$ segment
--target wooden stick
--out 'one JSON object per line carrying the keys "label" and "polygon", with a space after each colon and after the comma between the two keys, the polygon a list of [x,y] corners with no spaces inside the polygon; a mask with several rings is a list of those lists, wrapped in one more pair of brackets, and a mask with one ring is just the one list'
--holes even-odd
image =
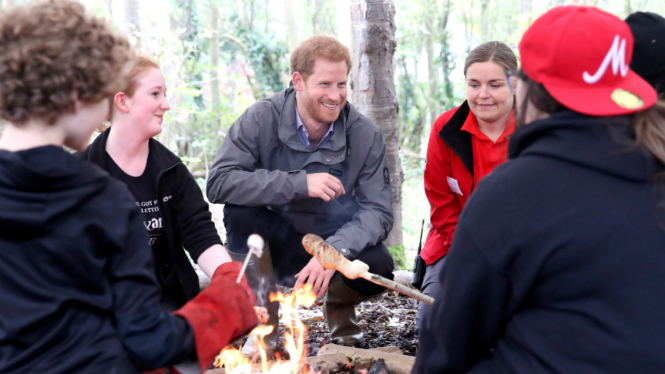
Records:
{"label": "wooden stick", "polygon": [[393,281],[372,273],[367,272],[362,275],[362,278],[374,283],[394,290],[416,299],[425,303],[429,305],[433,304],[435,300],[431,297],[424,294],[414,289],[412,289],[401,284]]}
{"label": "wooden stick", "polygon": [[434,299],[415,290],[393,281],[367,271],[368,267],[366,264],[358,260],[351,262],[342,255],[333,247],[324,241],[321,237],[311,234],[307,234],[302,240],[303,245],[307,252],[315,256],[324,268],[337,270],[350,279],[362,278],[374,283],[397,291],[421,301],[429,305],[433,305]]}
{"label": "wooden stick", "polygon": [[237,283],[239,284],[246,269],[248,265],[250,258],[252,254],[252,252],[251,250],[248,252],[242,267],[236,282]]}

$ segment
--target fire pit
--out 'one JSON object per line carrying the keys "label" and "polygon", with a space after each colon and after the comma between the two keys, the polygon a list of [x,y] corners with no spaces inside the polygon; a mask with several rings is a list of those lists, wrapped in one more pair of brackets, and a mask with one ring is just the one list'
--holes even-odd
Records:
{"label": "fire pit", "polygon": [[[290,299],[288,306],[282,306],[282,317],[280,321],[281,336],[278,342],[280,348],[275,353],[274,357],[264,357],[262,362],[251,364],[236,347],[224,350],[225,354],[237,357],[238,363],[231,362],[228,367],[210,370],[205,374],[242,373],[291,373],[295,374],[318,373],[367,373],[380,359],[384,359],[384,367],[389,374],[406,374],[411,372],[417,343],[414,332],[417,301],[395,292],[389,292],[374,300],[365,302],[357,307],[359,322],[365,331],[365,339],[359,347],[342,347],[331,344],[326,344],[329,333],[319,305],[313,305],[314,298],[309,301],[303,293],[298,300],[305,301],[304,306],[294,306],[295,299]],[[284,303],[289,295],[282,295],[280,302]],[[292,317],[289,322],[287,317],[290,312]],[[303,324],[300,329],[296,320]],[[290,328],[289,323],[295,328]]]}

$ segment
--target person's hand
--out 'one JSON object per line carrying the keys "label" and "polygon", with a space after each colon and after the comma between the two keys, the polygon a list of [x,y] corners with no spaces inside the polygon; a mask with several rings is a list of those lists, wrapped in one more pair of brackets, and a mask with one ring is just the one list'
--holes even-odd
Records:
{"label": "person's hand", "polygon": [[[225,277],[235,282],[236,282],[239,274],[242,267],[242,263],[237,261],[232,261],[234,262],[229,262],[219,265],[215,271],[213,278],[216,276]],[[239,284],[245,291],[251,302],[254,307],[256,304],[256,299],[254,294],[252,290],[247,281],[245,274],[243,274]]]}
{"label": "person's hand", "polygon": [[313,173],[306,176],[307,180],[308,196],[314,198],[320,198],[327,202],[331,201],[332,199],[337,198],[343,194],[345,194],[345,190],[343,185],[339,179],[332,175],[327,173]]}
{"label": "person's hand", "polygon": [[313,284],[312,292],[316,293],[318,298],[323,297],[328,287],[330,280],[335,273],[335,269],[324,269],[315,257],[312,257],[308,264],[297,274],[295,276],[297,280],[294,289],[297,289],[304,284]]}
{"label": "person's hand", "polygon": [[213,275],[210,285],[174,313],[184,318],[191,327],[194,335],[196,353],[199,363],[200,372],[206,371],[223,348],[237,338],[248,334],[259,322],[253,306],[255,302],[253,295],[245,284],[237,284],[236,281],[242,264],[238,262],[231,262],[220,265]]}

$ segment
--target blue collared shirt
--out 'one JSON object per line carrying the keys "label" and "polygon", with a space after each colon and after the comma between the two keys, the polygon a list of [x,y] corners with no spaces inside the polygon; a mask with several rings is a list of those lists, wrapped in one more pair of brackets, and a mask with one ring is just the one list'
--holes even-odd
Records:
{"label": "blue collared shirt", "polygon": [[331,122],[329,129],[315,149],[313,149],[308,138],[309,134],[299,114],[297,108],[296,104],[296,117],[297,131],[303,144],[309,147],[309,149],[313,151],[319,148],[323,145],[328,142],[331,137],[333,133],[334,127],[334,122]]}

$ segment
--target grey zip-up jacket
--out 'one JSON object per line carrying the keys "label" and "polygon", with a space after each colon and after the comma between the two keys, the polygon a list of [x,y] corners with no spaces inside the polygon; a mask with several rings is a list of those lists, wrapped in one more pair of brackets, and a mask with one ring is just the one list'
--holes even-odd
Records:
{"label": "grey zip-up jacket", "polygon": [[[393,225],[390,182],[385,152],[386,148],[380,129],[370,120],[358,112],[351,104],[347,103],[334,125],[334,131],[329,141],[313,151],[303,144],[296,130],[295,89],[289,88],[269,98],[259,101],[246,110],[231,127],[216,156],[207,182],[207,195],[210,202],[250,206],[265,206],[285,217],[299,232],[328,236],[325,240],[348,258],[353,259],[366,247],[375,245],[386,238]],[[329,173],[340,179],[347,193],[327,203],[321,199],[308,197],[306,173]]]}

